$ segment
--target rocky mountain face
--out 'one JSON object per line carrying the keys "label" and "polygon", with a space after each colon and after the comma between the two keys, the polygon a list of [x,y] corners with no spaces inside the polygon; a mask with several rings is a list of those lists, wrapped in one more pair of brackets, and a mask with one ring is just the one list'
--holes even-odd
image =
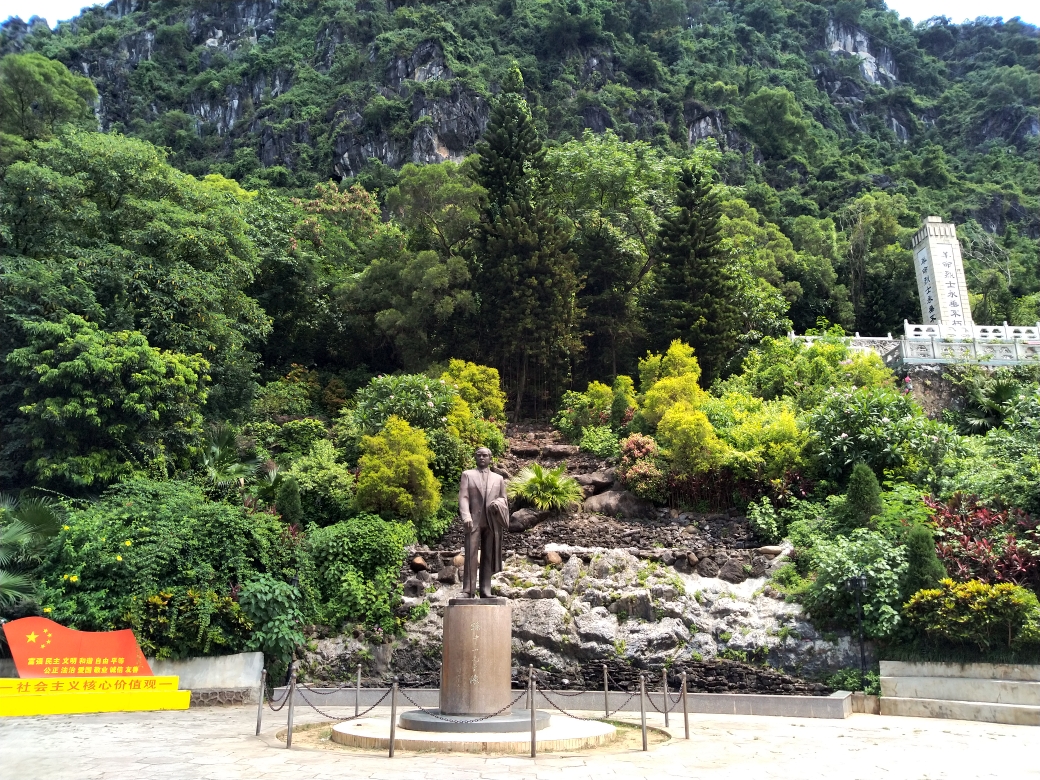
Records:
{"label": "rocky mountain face", "polygon": [[[373,159],[389,166],[459,159],[470,151],[488,123],[488,81],[473,76],[483,65],[462,55],[472,47],[451,32],[452,21],[432,22],[426,36],[420,23],[405,25],[405,33],[388,40],[387,25],[403,13],[395,4],[356,3],[353,12],[307,11],[281,0],[255,0],[232,2],[154,3],[143,0],[113,0],[105,8],[94,8],[51,34],[41,20],[10,19],[0,27],[0,54],[35,49],[56,57],[93,80],[100,92],[97,113],[101,129],[133,130],[172,147],[185,146],[187,155],[227,161],[244,142],[264,168],[313,169],[320,175],[355,176]],[[688,94],[680,102],[625,98],[618,103],[616,84],[627,90],[660,82],[654,70],[602,41],[581,47],[580,35],[571,54],[579,57],[569,95],[560,95],[577,114],[579,125],[599,133],[609,128],[651,139],[663,124],[682,128],[688,144],[712,137],[725,149],[747,152],[752,146],[724,108],[712,107]],[[831,19],[807,41],[813,74],[837,113],[820,112],[816,119],[840,132],[865,130],[864,113],[877,113],[875,87],[891,90],[903,85],[893,51],[873,39],[861,26]],[[899,102],[882,110],[885,124],[901,141],[909,139],[909,126],[934,119]],[[983,138],[1010,134],[1024,138],[1040,133],[1035,116],[1028,120],[995,117],[978,130]],[[177,131],[194,133],[198,141],[175,140]],[[564,117],[549,115],[548,127],[563,126]],[[139,125],[157,122],[170,126],[146,131]],[[692,16],[686,21],[692,30],[703,23]],[[660,53],[666,63],[672,55],[668,48]],[[750,35],[749,28],[737,26],[739,35]],[[440,41],[452,41],[451,54]],[[845,63],[855,66],[854,78]]]}

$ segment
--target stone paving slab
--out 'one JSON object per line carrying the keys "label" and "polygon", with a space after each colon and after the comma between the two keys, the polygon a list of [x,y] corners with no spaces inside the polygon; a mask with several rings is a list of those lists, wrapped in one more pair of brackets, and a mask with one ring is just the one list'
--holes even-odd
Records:
{"label": "stone paving slab", "polygon": [[[681,716],[672,720],[673,739],[647,752],[542,754],[537,757],[421,754],[399,751],[393,760],[380,753],[339,748],[328,750],[286,750],[274,735],[285,727],[285,713],[265,713],[265,730],[255,737],[255,707],[229,707],[171,712],[120,713],[0,719],[0,776],[14,778],[46,777],[50,780],[145,780],[152,777],[184,780],[329,779],[412,780],[542,780],[704,778],[709,780],[837,778],[855,780],[886,778],[929,779],[1040,778],[1036,748],[1040,741],[1040,730],[1027,726],[854,714],[843,721],[705,714],[691,715],[691,741],[684,741]],[[296,711],[297,724],[321,722],[313,712]],[[655,713],[647,721],[662,729],[663,718]],[[345,717],[353,714],[353,707],[332,711]]]}

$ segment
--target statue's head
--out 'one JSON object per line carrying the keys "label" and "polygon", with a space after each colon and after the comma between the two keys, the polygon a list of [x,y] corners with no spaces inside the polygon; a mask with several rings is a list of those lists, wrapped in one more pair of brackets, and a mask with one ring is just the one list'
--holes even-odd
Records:
{"label": "statue's head", "polygon": [[481,447],[476,449],[474,455],[477,466],[481,469],[487,468],[490,464],[492,459],[492,453],[487,447]]}

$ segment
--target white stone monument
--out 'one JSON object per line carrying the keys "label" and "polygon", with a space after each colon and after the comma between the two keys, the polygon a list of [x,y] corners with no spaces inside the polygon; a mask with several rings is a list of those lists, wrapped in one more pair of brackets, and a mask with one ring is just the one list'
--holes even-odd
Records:
{"label": "white stone monument", "polygon": [[941,325],[950,326],[954,329],[964,328],[970,336],[973,324],[960,247],[954,224],[943,222],[941,217],[929,215],[913,238],[912,249],[914,255],[922,312],[922,322],[926,325]]}

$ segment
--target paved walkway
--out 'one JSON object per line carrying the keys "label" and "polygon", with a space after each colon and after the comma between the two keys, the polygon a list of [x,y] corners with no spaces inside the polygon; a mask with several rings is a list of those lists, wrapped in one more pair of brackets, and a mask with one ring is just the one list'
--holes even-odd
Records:
{"label": "paved walkway", "polygon": [[[255,707],[193,709],[179,712],[127,713],[0,719],[0,774],[4,779],[93,780],[254,780],[261,778],[332,780],[367,778],[374,780],[557,780],[613,778],[620,780],[686,778],[843,780],[971,778],[1040,778],[1040,728],[955,721],[856,715],[844,721],[742,716],[691,715],[691,741],[684,741],[681,716],[671,722],[674,739],[644,753],[640,751],[554,755],[497,757],[403,753],[390,760],[382,754],[335,749],[286,749],[274,736],[285,725],[284,714],[265,713],[266,727],[261,737],[255,737]],[[298,709],[297,725],[321,720]],[[662,717],[650,716],[652,725],[663,726]],[[335,708],[346,717],[353,708]]]}

